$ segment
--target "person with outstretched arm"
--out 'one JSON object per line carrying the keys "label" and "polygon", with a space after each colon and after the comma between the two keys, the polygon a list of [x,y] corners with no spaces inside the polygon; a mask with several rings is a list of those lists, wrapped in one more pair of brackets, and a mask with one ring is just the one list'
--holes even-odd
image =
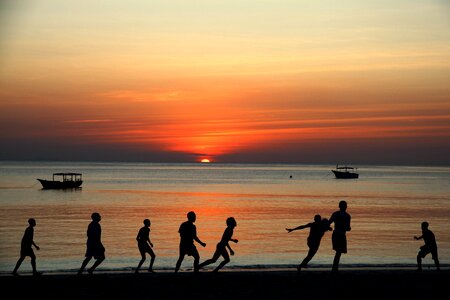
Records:
{"label": "person with outstretched arm", "polygon": [[320,215],[318,214],[314,216],[314,221],[294,228],[285,228],[289,233],[293,231],[305,229],[310,228],[309,235],[307,239],[307,244],[309,248],[308,254],[303,260],[297,267],[297,270],[300,272],[302,268],[307,268],[307,265],[317,252],[319,248],[321,240],[323,236],[326,231],[332,230],[330,226],[329,227],[329,222],[327,218],[322,219]]}

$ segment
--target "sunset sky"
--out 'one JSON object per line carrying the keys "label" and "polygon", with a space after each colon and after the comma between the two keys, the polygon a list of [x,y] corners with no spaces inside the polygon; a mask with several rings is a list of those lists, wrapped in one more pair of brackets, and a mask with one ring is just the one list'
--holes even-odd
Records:
{"label": "sunset sky", "polygon": [[450,2],[445,0],[372,1],[352,0],[330,1],[290,0],[42,0],[2,0],[0,6],[0,160],[82,160],[180,162],[197,162],[207,158],[213,162],[249,162],[450,165]]}

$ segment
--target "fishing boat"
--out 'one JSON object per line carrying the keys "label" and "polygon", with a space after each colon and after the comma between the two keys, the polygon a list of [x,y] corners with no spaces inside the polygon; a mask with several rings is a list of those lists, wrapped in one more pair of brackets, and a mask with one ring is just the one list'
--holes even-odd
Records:
{"label": "fishing boat", "polygon": [[337,179],[356,179],[360,176],[359,175],[356,171],[357,171],[357,168],[347,166],[347,165],[339,167],[337,164],[336,167],[333,171],[332,169],[332,171]]}
{"label": "fishing boat", "polygon": [[43,189],[68,189],[79,188],[83,182],[81,173],[53,173],[53,177],[52,180],[38,179],[40,178],[36,179],[42,184]]}

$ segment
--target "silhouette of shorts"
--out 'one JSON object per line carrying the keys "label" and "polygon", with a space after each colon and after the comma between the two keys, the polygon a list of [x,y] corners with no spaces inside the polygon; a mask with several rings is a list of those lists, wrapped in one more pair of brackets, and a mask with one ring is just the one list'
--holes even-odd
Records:
{"label": "silhouette of shorts", "polygon": [[425,258],[425,256],[431,253],[432,255],[432,259],[434,260],[438,259],[438,257],[437,248],[431,247],[427,245],[424,245],[420,247],[420,250],[418,255],[422,258]]}
{"label": "silhouette of shorts", "polygon": [[345,233],[341,233],[334,231],[332,235],[332,241],[333,249],[337,252],[343,253],[347,253],[347,241]]}
{"label": "silhouette of shorts", "polygon": [[87,249],[85,255],[85,257],[93,257],[96,259],[105,257],[105,249],[103,245],[101,244],[97,244],[91,245],[93,244],[87,244]]}
{"label": "silhouette of shorts", "polygon": [[30,247],[24,247],[22,248],[21,249],[21,253],[20,251],[21,256],[35,256],[33,249]]}
{"label": "silhouette of shorts", "polygon": [[138,248],[141,254],[142,253],[147,253],[151,251],[151,249],[150,245],[146,242],[139,242],[138,244]]}
{"label": "silhouette of shorts", "polygon": [[180,244],[180,254],[185,255],[191,256],[198,252],[195,245],[193,244],[184,245]]}

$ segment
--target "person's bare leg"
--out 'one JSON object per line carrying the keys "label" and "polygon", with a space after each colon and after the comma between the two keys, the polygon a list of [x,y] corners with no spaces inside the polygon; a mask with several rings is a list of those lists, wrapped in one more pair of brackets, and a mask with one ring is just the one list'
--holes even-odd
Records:
{"label": "person's bare leg", "polygon": [[213,272],[217,272],[224,266],[231,261],[230,260],[229,258],[225,258],[213,271]]}
{"label": "person's bare leg", "polygon": [[151,257],[150,264],[148,270],[148,272],[153,272],[151,273],[155,272],[153,270],[153,266],[156,256],[154,255],[152,256]]}
{"label": "person's bare leg", "polygon": [[92,275],[94,271],[105,259],[105,257],[101,257],[97,259],[96,259],[95,263],[92,266],[88,271],[88,273]]}
{"label": "person's bare leg", "polygon": [[31,256],[31,264],[33,272],[33,275],[39,275],[42,273],[38,272],[37,273],[36,262],[36,256]]}
{"label": "person's bare leg", "polygon": [[422,264],[421,262],[422,260],[420,255],[417,255],[417,267],[418,265],[417,271],[422,271]]}
{"label": "person's bare leg", "polygon": [[81,275],[87,265],[88,264],[92,257],[86,257],[83,261],[81,266],[77,274],[80,275]]}
{"label": "person's bare leg", "polygon": [[146,259],[145,254],[141,254],[141,258],[140,262],[139,262],[137,267],[135,271],[136,275],[139,271],[139,270],[144,262],[145,262]]}
{"label": "person's bare leg", "polygon": [[205,266],[216,262],[220,256],[220,253],[216,253],[218,252],[216,251],[211,259],[209,259],[200,264],[199,265],[199,269],[204,267]]}
{"label": "person's bare leg", "polygon": [[180,255],[178,260],[177,261],[175,269],[175,273],[177,273],[179,270],[182,262],[184,258],[184,255]]}
{"label": "person's bare leg", "polygon": [[307,265],[312,258],[313,258],[317,251],[316,249],[310,249],[307,255],[302,262],[297,268],[298,271],[301,271],[302,268],[307,268]]}
{"label": "person's bare leg", "polygon": [[333,262],[332,272],[338,272],[340,259],[341,255],[341,252],[336,252]]}
{"label": "person's bare leg", "polygon": [[194,271],[195,273],[199,271],[199,265],[200,257],[198,253],[199,252],[197,252],[193,254],[194,260]]}
{"label": "person's bare leg", "polygon": [[438,259],[433,260],[435,261],[435,264],[438,271],[440,270],[440,264]]}
{"label": "person's bare leg", "polygon": [[20,256],[20,257],[17,262],[15,267],[12,273],[13,275],[17,275],[17,272],[20,266],[24,260],[25,258],[24,256]]}

